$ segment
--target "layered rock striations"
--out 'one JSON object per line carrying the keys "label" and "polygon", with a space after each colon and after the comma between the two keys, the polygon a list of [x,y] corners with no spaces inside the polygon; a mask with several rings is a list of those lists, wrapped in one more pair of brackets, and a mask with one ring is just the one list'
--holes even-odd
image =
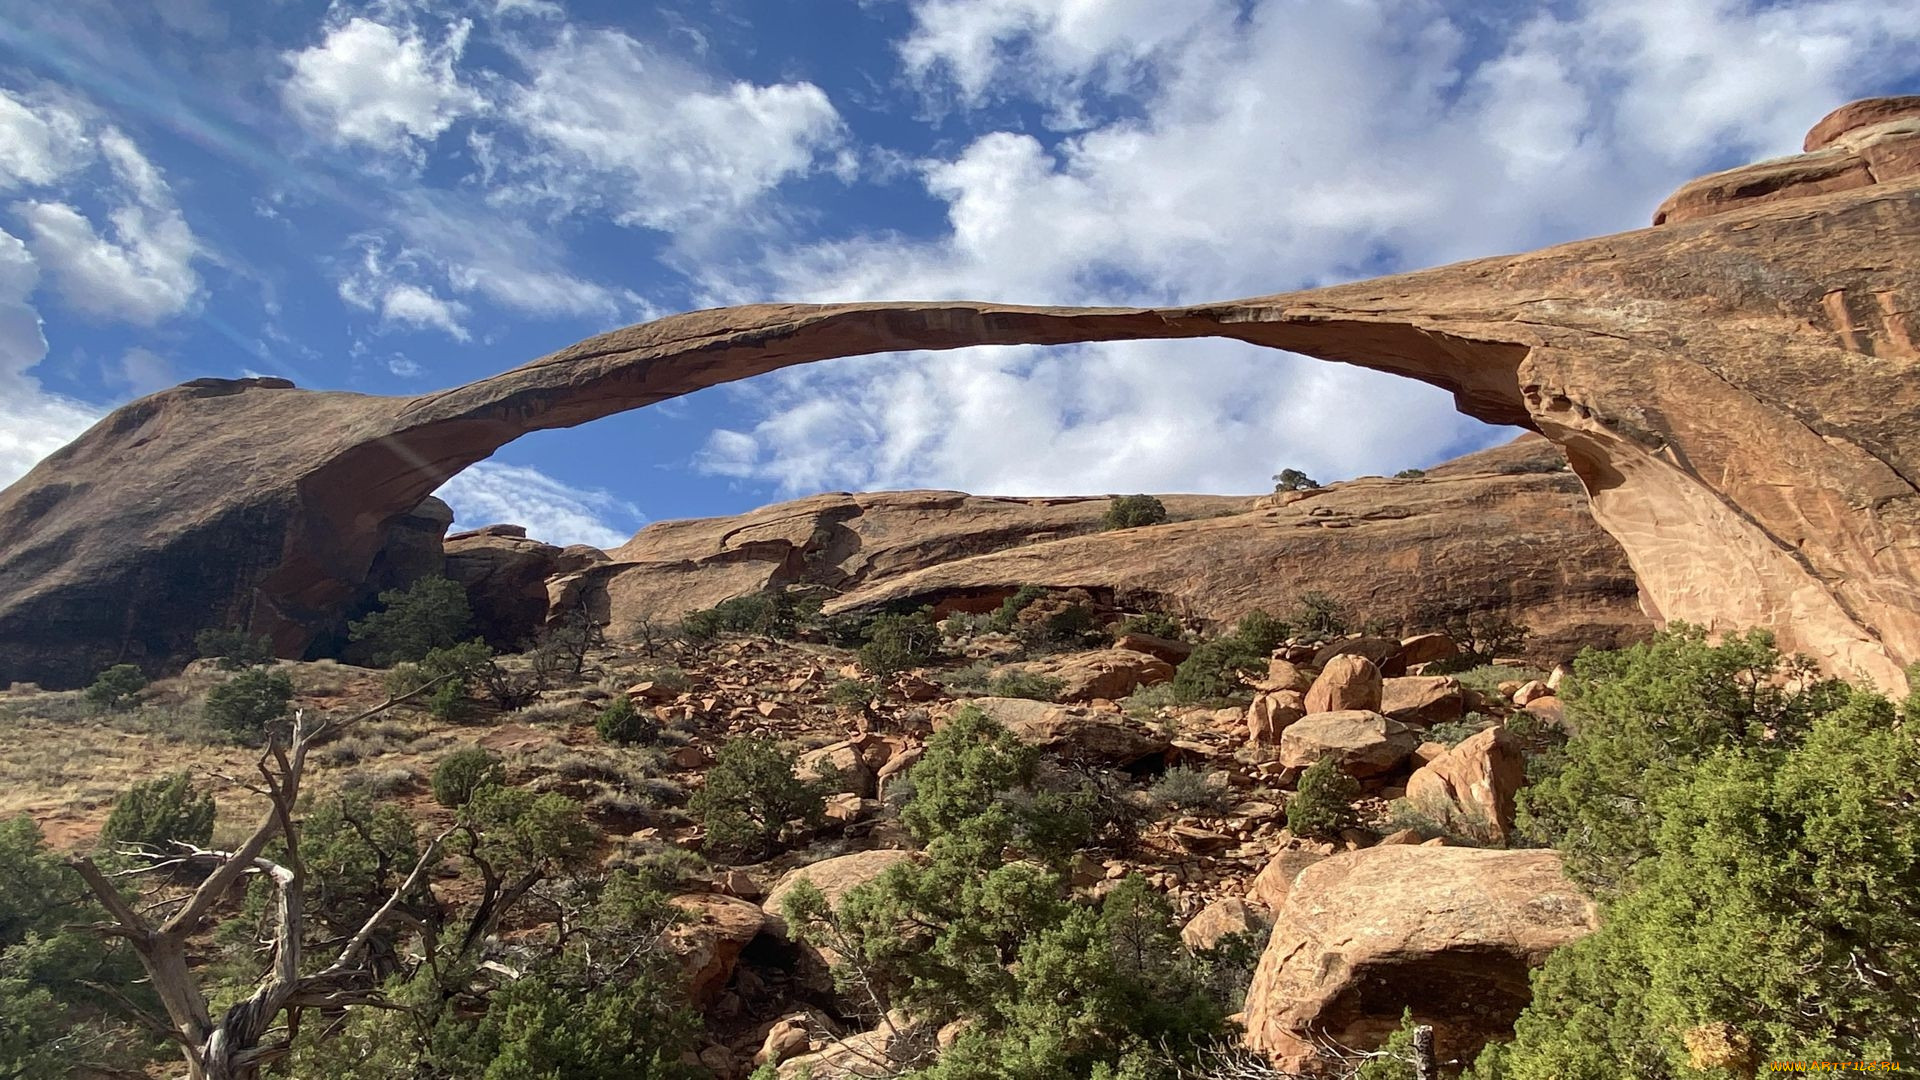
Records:
{"label": "layered rock striations", "polygon": [[1150,338],[1225,337],[1417,378],[1450,391],[1465,414],[1540,431],[1568,456],[1599,522],[1624,548],[1654,616],[1725,627],[1764,626],[1836,671],[1903,689],[1903,665],[1920,659],[1920,318],[1920,102],[1851,105],[1815,130],[1813,172],[1843,153],[1864,162],[1843,183],[1779,178],[1779,161],[1716,179],[1721,193],[1651,229],[1331,288],[1211,304],[1153,309],[1040,308],[966,302],[751,306],[683,314],[602,335],[492,378],[411,399],[299,390],[278,379],[197,380],[120,408],[0,494],[0,678],[75,684],[112,661],[158,664],[184,655],[198,627],[239,623],[270,634],[283,655],[303,653],[362,591],[391,530],[443,481],[526,432],[575,424],[795,364],[861,353]]}

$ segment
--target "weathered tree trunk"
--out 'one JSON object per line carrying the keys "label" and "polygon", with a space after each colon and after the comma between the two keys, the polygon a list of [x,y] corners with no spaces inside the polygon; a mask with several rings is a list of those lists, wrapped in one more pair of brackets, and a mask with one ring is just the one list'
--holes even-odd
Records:
{"label": "weathered tree trunk", "polygon": [[1413,1032],[1412,1043],[1416,1080],[1438,1080],[1438,1069],[1435,1048],[1435,1033],[1432,1025],[1418,1025]]}

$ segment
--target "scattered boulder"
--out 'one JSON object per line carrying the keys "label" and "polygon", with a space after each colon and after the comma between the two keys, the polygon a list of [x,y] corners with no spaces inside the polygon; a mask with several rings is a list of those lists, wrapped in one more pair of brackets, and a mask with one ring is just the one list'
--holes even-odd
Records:
{"label": "scattered boulder", "polygon": [[1554,696],[1554,691],[1548,687],[1544,681],[1538,680],[1532,680],[1524,683],[1513,692],[1512,699],[1514,704],[1523,707],[1535,700],[1547,697]]}
{"label": "scattered boulder", "polygon": [[1524,711],[1529,715],[1562,730],[1566,730],[1565,708],[1562,699],[1556,696],[1537,698],[1524,705]]}
{"label": "scattered boulder", "polygon": [[1142,653],[1175,665],[1190,657],[1195,647],[1187,642],[1139,633],[1127,633],[1119,636],[1112,645],[1115,649]]}
{"label": "scattered boulder", "polygon": [[1325,645],[1314,655],[1314,665],[1323,669],[1338,656],[1355,656],[1364,658],[1378,668],[1383,675],[1396,676],[1405,674],[1405,663],[1401,656],[1401,643],[1395,639],[1363,635],[1344,639]]}
{"label": "scattered boulder", "polygon": [[1249,741],[1256,746],[1275,747],[1279,745],[1283,733],[1288,726],[1306,715],[1303,694],[1292,690],[1278,690],[1257,695],[1247,711],[1246,722]]}
{"label": "scattered boulder", "polygon": [[1163,734],[1125,716],[1053,707],[1039,716],[1007,722],[1008,729],[1025,743],[1062,756],[1117,766],[1127,766],[1146,758],[1163,754],[1170,748],[1170,740]]}
{"label": "scattered boulder", "polygon": [[850,793],[862,798],[873,798],[877,792],[877,776],[858,748],[851,741],[842,741],[805,752],[796,760],[795,775],[800,779],[812,781],[831,775],[837,777],[840,791]]}
{"label": "scattered boulder", "polygon": [[712,1004],[730,979],[741,951],[762,930],[766,920],[760,907],[747,901],[717,893],[697,893],[674,897],[670,902],[688,913],[689,920],[669,931],[673,945],[680,956],[687,978],[689,998],[700,1008]]}
{"label": "scattered boulder", "polygon": [[1281,736],[1279,762],[1284,766],[1305,768],[1330,755],[1354,778],[1364,779],[1389,773],[1406,761],[1422,740],[1411,727],[1372,711],[1354,709],[1310,714],[1288,726]]}
{"label": "scattered boulder", "polygon": [[1382,675],[1376,665],[1364,656],[1343,654],[1329,660],[1306,694],[1305,707],[1309,714],[1350,710],[1378,711],[1382,703]]}
{"label": "scattered boulder", "polygon": [[1455,658],[1460,655],[1459,646],[1445,633],[1427,633],[1406,638],[1401,641],[1397,661],[1407,670],[1419,665]]}
{"label": "scattered boulder", "polygon": [[853,853],[830,858],[788,872],[768,893],[761,907],[766,919],[767,931],[778,938],[788,934],[782,911],[786,900],[801,881],[811,882],[822,893],[829,905],[836,906],[853,889],[876,879],[893,866],[913,859],[913,853],[905,850],[881,849]]}
{"label": "scattered boulder", "polygon": [[1267,929],[1268,921],[1266,914],[1238,898],[1228,897],[1213,901],[1183,927],[1181,935],[1183,941],[1190,950],[1199,951],[1211,948],[1229,934],[1254,933]]}
{"label": "scattered boulder", "polygon": [[1300,872],[1280,910],[1247,997],[1246,1042],[1286,1072],[1307,1071],[1324,1040],[1363,1050],[1376,1048],[1400,1025],[1402,1006],[1410,1008],[1415,1021],[1435,1026],[1440,1060],[1471,1059],[1486,1042],[1509,1032],[1513,1020],[1530,999],[1529,973],[1553,950],[1587,935],[1598,926],[1597,909],[1564,875],[1555,852],[1392,845],[1332,856]]}
{"label": "scattered boulder", "polygon": [[877,1029],[836,1039],[818,1051],[788,1059],[778,1067],[779,1080],[874,1080],[897,1077],[932,1058],[936,1036],[924,1025],[913,1023],[896,1011]]}
{"label": "scattered boulder", "polygon": [[1498,844],[1506,843],[1513,829],[1516,793],[1526,782],[1525,756],[1519,739],[1502,726],[1493,726],[1465,740],[1440,757],[1416,770],[1407,781],[1406,799],[1419,812],[1435,819],[1436,825]]}
{"label": "scattered boulder", "polygon": [[1467,710],[1464,689],[1457,680],[1446,676],[1407,676],[1383,679],[1380,712],[1404,723],[1429,726],[1461,719]]}
{"label": "scattered boulder", "polygon": [[1307,670],[1283,658],[1275,657],[1269,660],[1268,669],[1264,677],[1254,684],[1256,689],[1262,691],[1294,691],[1304,695],[1313,685],[1313,677]]}
{"label": "scattered boulder", "polygon": [[1174,665],[1167,661],[1145,653],[1116,648],[1078,654],[1051,666],[1045,673],[1065,683],[1056,700],[1067,702],[1087,702],[1096,699],[1116,700],[1141,688],[1170,681],[1174,676]]}
{"label": "scattered boulder", "polygon": [[1325,854],[1304,849],[1290,848],[1276,853],[1254,879],[1249,887],[1248,898],[1263,906],[1270,912],[1278,911],[1287,899],[1294,881],[1302,871],[1326,858]]}

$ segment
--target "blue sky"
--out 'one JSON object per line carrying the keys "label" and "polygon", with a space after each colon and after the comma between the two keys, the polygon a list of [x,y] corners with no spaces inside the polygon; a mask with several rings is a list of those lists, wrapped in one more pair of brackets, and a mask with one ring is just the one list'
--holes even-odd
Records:
{"label": "blue sky", "polygon": [[[8,482],[114,405],[197,375],[281,374],[306,387],[413,394],[501,371],[605,329],[679,310],[745,301],[972,298],[1038,303],[1189,303],[1306,287],[1637,227],[1678,182],[1713,169],[1796,150],[1807,126],[1846,99],[1920,90],[1920,18],[1886,1],[1596,0],[1547,4],[1382,0],[709,0],[705,2],[0,0],[0,483]],[[613,545],[650,519],[731,512],[814,491],[929,486],[1002,494],[1260,490],[1282,465],[1328,479],[1429,463],[1507,436],[1455,415],[1443,394],[1405,381],[1222,342],[1176,342],[875,357],[818,364],[511,445],[443,491],[466,525],[516,520],[547,540]]]}

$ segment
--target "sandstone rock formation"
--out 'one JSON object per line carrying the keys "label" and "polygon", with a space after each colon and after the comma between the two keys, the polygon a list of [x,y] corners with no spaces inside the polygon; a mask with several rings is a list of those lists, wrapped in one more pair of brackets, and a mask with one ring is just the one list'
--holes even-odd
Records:
{"label": "sandstone rock formation", "polygon": [[1719,175],[1712,196],[1675,198],[1652,229],[1308,292],[1164,309],[1039,308],[962,302],[757,306],[688,313],[602,335],[493,378],[412,399],[296,390],[283,379],[197,380],[121,407],[0,495],[0,677],[73,685],[116,660],[157,665],[184,657],[198,628],[233,624],[269,634],[283,656],[304,653],[361,596],[394,527],[443,481],[526,432],[568,426],[793,364],[854,354],[981,345],[1219,336],[1401,374],[1446,388],[1469,416],[1539,430],[1566,454],[1599,522],[1625,549],[1653,615],[1726,627],[1764,626],[1837,672],[1904,689],[1903,665],[1920,659],[1920,377],[1920,338],[1913,314],[1920,274],[1920,105],[1910,101],[1851,106],[1817,129],[1813,154]]}
{"label": "sandstone rock formation", "polygon": [[1280,737],[1278,761],[1287,767],[1309,767],[1330,754],[1345,772],[1359,780],[1387,774],[1405,762],[1422,741],[1413,728],[1366,709],[1310,713],[1286,727]]}
{"label": "sandstone rock formation", "polygon": [[1552,851],[1508,851],[1393,845],[1334,856],[1300,870],[1274,920],[1274,928],[1247,995],[1247,1042],[1289,1072],[1308,1068],[1321,1037],[1355,1049],[1375,1049],[1399,1025],[1403,1003],[1419,1022],[1435,1025],[1441,1060],[1471,1058],[1487,1040],[1504,1033],[1531,996],[1527,974],[1552,951],[1598,928],[1597,910],[1561,872],[1559,856]]}
{"label": "sandstone rock formation", "polygon": [[1349,710],[1379,710],[1383,696],[1383,682],[1380,670],[1370,661],[1358,655],[1344,654],[1334,657],[1327,663],[1306,693],[1304,707],[1308,714]]}
{"label": "sandstone rock formation", "polygon": [[1418,812],[1432,818],[1439,825],[1494,844],[1505,844],[1513,828],[1517,793],[1526,782],[1526,760],[1520,740],[1500,725],[1474,734],[1438,758],[1418,768],[1407,780],[1406,799]]}

